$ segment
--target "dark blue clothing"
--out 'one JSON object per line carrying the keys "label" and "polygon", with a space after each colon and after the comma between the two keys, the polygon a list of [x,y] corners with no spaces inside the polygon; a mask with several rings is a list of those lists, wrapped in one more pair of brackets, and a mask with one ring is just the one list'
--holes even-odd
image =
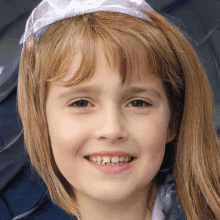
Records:
{"label": "dark blue clothing", "polygon": [[[16,220],[20,219],[25,220],[77,220],[77,218],[69,215],[63,210],[53,203],[48,195],[47,190],[47,186],[39,176],[38,174],[32,172],[29,165],[25,166],[7,186],[0,195],[0,220]],[[22,214],[27,217],[22,218]],[[14,217],[17,216],[17,218]]]}
{"label": "dark blue clothing", "polygon": [[[47,191],[47,187],[40,177],[35,173],[34,175],[29,166],[25,166],[15,177],[8,185],[0,197],[0,220],[16,220],[20,219],[25,220],[53,220],[77,220],[77,218],[69,216],[66,212],[53,203],[48,195]],[[27,217],[22,218],[15,218],[15,216],[23,215]]]}

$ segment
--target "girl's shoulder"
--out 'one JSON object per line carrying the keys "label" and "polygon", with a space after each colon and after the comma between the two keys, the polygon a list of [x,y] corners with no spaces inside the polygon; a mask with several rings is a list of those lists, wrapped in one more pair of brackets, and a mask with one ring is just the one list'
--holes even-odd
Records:
{"label": "girl's shoulder", "polygon": [[72,217],[52,202],[47,191],[47,187],[43,180],[39,176],[38,174],[32,171],[29,165],[24,167],[21,170],[4,189],[0,194],[0,219],[3,220],[33,220],[56,220],[60,219],[71,220],[77,220],[77,217]]}

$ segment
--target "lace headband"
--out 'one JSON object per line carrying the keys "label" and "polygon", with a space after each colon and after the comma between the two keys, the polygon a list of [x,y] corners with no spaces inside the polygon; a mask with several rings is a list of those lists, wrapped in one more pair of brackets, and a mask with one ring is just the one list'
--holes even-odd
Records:
{"label": "lace headband", "polygon": [[107,11],[118,12],[126,14],[137,17],[141,19],[151,20],[141,11],[151,11],[153,10],[150,5],[143,0],[43,0],[32,12],[27,21],[24,34],[23,34],[19,44],[24,44],[33,33],[35,38],[39,38],[42,34],[47,28],[49,26],[55,22],[62,19],[67,18],[74,16],[92,12],[97,11]]}

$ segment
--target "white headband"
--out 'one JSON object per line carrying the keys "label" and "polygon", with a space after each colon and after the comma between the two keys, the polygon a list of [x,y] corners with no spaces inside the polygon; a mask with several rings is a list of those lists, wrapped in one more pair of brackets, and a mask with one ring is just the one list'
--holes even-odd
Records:
{"label": "white headband", "polygon": [[31,35],[35,33],[41,29],[40,34],[45,30],[47,26],[59,20],[81,14],[90,13],[96,11],[107,11],[118,12],[126,14],[140,18],[150,20],[141,10],[148,11],[153,10],[150,5],[143,0],[43,0],[32,12],[26,23],[25,31],[19,43],[24,45],[24,44]]}

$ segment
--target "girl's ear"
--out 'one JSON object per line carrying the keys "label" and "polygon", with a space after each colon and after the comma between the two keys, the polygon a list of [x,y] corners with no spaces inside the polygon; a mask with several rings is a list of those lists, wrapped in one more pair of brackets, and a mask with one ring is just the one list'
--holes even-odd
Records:
{"label": "girl's ear", "polygon": [[177,134],[177,120],[175,119],[179,118],[179,112],[177,112],[173,115],[172,115],[170,120],[167,132],[167,135],[166,144],[171,142],[176,138]]}
{"label": "girl's ear", "polygon": [[169,143],[174,140],[176,136],[176,132],[171,132],[169,128],[167,134],[166,144]]}

